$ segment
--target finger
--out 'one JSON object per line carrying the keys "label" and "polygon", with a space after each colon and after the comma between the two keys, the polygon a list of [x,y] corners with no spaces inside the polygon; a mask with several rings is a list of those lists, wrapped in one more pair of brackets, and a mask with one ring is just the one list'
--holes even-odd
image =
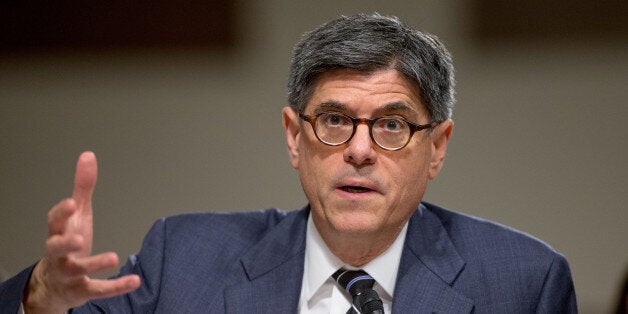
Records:
{"label": "finger", "polygon": [[88,275],[94,274],[99,272],[117,267],[118,263],[118,255],[112,252],[108,252],[97,255],[85,257],[70,257],[62,261],[60,266],[67,276],[72,277]]}
{"label": "finger", "polygon": [[78,294],[85,299],[94,299],[111,297],[127,293],[139,288],[141,281],[138,275],[127,275],[116,279],[89,279],[85,282],[74,286],[73,292]]}
{"label": "finger", "polygon": [[54,235],[50,237],[46,240],[46,256],[52,259],[65,258],[71,253],[78,252],[83,249],[84,244],[84,240],[82,236],[72,234],[74,235]]}
{"label": "finger", "polygon": [[84,152],[79,157],[76,168],[73,197],[79,206],[87,206],[91,210],[91,201],[97,178],[97,163],[95,155],[93,152]]}
{"label": "finger", "polygon": [[71,215],[77,211],[76,202],[72,199],[65,199],[60,202],[51,209],[48,214],[48,222],[49,236],[60,234],[64,233],[66,228],[67,223]]}

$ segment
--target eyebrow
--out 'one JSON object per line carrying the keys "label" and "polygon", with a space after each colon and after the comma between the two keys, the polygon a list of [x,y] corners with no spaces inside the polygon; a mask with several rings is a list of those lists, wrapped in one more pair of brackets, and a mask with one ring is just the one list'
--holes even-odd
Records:
{"label": "eyebrow", "polygon": [[[376,114],[379,113],[384,114],[391,111],[400,111],[415,118],[419,118],[419,113],[414,109],[406,103],[401,101],[387,103],[383,106],[375,109],[374,113]],[[328,100],[321,103],[316,106],[313,111],[315,115],[316,114],[329,110],[338,111],[349,111],[349,105],[333,100]]]}
{"label": "eyebrow", "polygon": [[317,105],[313,110],[314,114],[317,114],[321,112],[329,110],[344,111],[348,110],[348,105],[332,100],[328,100]]}
{"label": "eyebrow", "polygon": [[419,115],[417,111],[413,108],[404,102],[398,101],[399,102],[395,102],[389,103],[380,108],[376,109],[376,112],[401,111],[417,119]]}

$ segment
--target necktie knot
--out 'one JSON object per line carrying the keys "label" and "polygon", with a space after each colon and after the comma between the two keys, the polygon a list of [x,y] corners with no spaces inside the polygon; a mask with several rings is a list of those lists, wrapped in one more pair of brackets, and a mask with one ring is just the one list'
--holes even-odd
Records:
{"label": "necktie knot", "polygon": [[[383,304],[378,295],[372,288],[375,282],[372,276],[362,270],[351,271],[351,270],[340,269],[332,275],[333,279],[353,297],[353,308],[360,313],[383,313]],[[355,313],[351,308],[347,313]]]}
{"label": "necktie knot", "polygon": [[375,282],[375,280],[369,274],[362,270],[351,271],[349,270],[341,269],[332,275],[332,276],[339,284],[342,287],[352,296],[365,291],[372,288]]}

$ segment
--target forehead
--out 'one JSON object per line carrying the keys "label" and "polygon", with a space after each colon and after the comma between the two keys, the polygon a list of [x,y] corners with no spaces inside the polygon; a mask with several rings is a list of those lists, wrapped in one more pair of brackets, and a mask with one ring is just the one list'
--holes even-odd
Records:
{"label": "forehead", "polygon": [[305,111],[311,111],[328,104],[334,104],[356,114],[368,114],[378,111],[390,109],[408,111],[415,115],[427,113],[421,101],[420,90],[413,81],[396,70],[390,69],[380,70],[370,73],[364,73],[353,70],[340,69],[326,72],[318,76],[314,84],[313,92],[306,106]]}

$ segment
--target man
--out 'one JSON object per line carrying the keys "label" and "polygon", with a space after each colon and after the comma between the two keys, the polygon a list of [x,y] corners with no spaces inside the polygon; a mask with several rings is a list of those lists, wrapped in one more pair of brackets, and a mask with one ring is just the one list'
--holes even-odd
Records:
{"label": "man", "polygon": [[356,312],[396,313],[571,313],[577,311],[572,279],[566,260],[547,245],[522,233],[494,223],[456,213],[421,201],[428,182],[439,174],[453,126],[454,80],[450,54],[435,37],[406,28],[397,19],[375,15],[360,15],[336,19],[306,34],[295,48],[288,86],[290,106],[283,109],[283,121],[291,165],[299,171],[301,183],[309,204],[304,209],[285,213],[273,209],[251,213],[213,214],[188,214],[158,220],[146,237],[139,253],[130,257],[117,279],[95,280],[88,275],[117,266],[117,257],[112,252],[91,256],[92,228],[91,196],[96,182],[96,161],[93,153],[84,153],[78,160],[73,196],[53,207],[49,214],[49,235],[43,260],[0,286],[2,308],[15,312],[22,303],[26,312],[62,312],[74,307],[76,312],[124,312],[335,313]]}

